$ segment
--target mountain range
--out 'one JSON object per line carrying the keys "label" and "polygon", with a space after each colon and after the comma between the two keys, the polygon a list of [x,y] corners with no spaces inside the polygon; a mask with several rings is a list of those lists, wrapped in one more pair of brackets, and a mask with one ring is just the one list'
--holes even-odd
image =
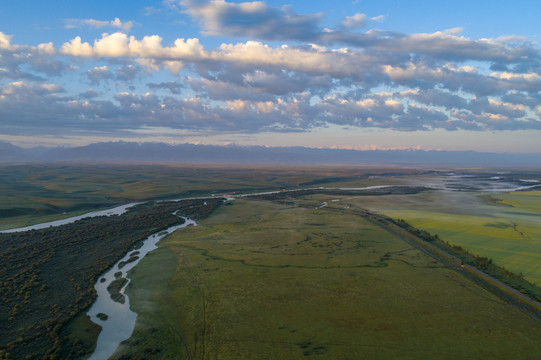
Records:
{"label": "mountain range", "polygon": [[383,164],[394,165],[457,165],[480,166],[541,166],[541,154],[494,153],[469,151],[385,150],[361,150],[327,149],[299,147],[273,147],[228,145],[224,146],[184,144],[173,145],[155,142],[140,143],[118,141],[120,142],[103,142],[75,147],[39,147],[24,149],[6,142],[0,142],[0,163],[70,162],[109,163],[128,162],[157,163],[258,164],[289,165],[301,164],[312,165],[324,164],[347,165],[379,165]]}

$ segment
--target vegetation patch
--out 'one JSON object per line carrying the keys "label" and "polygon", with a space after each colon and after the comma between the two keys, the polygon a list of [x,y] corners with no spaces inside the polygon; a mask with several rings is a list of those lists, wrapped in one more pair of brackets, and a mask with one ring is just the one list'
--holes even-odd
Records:
{"label": "vegetation patch", "polygon": [[118,267],[120,269],[122,269],[125,265],[135,261],[139,259],[139,256],[132,256],[134,255],[130,256],[128,260],[119,262]]}
{"label": "vegetation patch", "polygon": [[473,254],[460,246],[451,244],[440,239],[438,235],[434,235],[424,230],[420,230],[413,227],[402,219],[399,219],[393,222],[412,234],[419,237],[424,240],[432,243],[439,248],[461,260],[465,264],[470,265],[499,280],[504,283],[528,296],[536,301],[541,302],[541,288],[530,282],[525,279],[522,273],[516,274],[504,268],[493,263],[493,259],[482,256]]}
{"label": "vegetation patch", "polygon": [[487,195],[478,195],[474,192],[452,192],[426,191],[421,193],[404,196],[392,195],[383,197],[369,196],[361,198],[348,197],[348,204],[355,210],[367,209],[397,219],[403,219],[416,228],[435,234],[453,246],[459,246],[472,254],[491,259],[497,264],[516,274],[522,273],[525,279],[541,287],[541,222],[538,217],[541,212],[541,196],[539,191],[524,191],[509,193],[493,193],[489,196],[494,201],[486,202]]}
{"label": "vegetation patch", "polygon": [[[96,296],[94,286],[99,277],[135,245],[154,233],[176,224],[181,224],[184,220],[171,213],[177,209],[194,215],[201,206],[203,213],[209,213],[221,203],[221,198],[210,201],[194,200],[183,202],[148,203],[140,205],[121,216],[89,218],[62,226],[25,232],[0,234],[0,278],[2,282],[0,290],[0,349],[6,358],[63,358],[63,354],[84,351],[78,344],[87,340],[92,331],[63,331],[66,326],[94,329],[85,316],[73,322],[90,307]],[[86,340],[77,338],[77,334],[83,336]]]}
{"label": "vegetation patch", "polygon": [[[160,249],[145,257],[130,275],[132,279],[127,289],[132,307],[139,315],[133,335],[117,352],[113,358],[144,358],[146,349],[160,349],[161,358],[218,358],[223,359],[258,358],[476,358],[488,356],[500,358],[532,358],[541,352],[541,329],[537,322],[447,266],[378,226],[358,216],[258,200],[236,200],[229,205],[220,208],[197,226],[174,233],[161,242]],[[313,198],[300,198],[293,200],[299,204],[311,204]]]}
{"label": "vegetation patch", "polygon": [[[134,258],[143,238],[183,221],[170,214],[175,211],[198,220],[199,226],[186,228],[162,240],[160,248],[145,257],[130,273],[132,280],[127,288],[133,308],[139,315],[133,337],[123,342],[114,358],[335,358],[537,358],[541,350],[539,325],[451,268],[360,217],[324,211],[331,203],[350,210],[367,209],[407,220],[425,238],[455,254],[462,253],[465,263],[476,262],[488,272],[495,263],[504,266],[500,276],[540,283],[541,239],[541,191],[479,194],[467,186],[456,192],[427,191],[422,185],[440,177],[440,173],[421,169],[240,167],[124,165],[102,166],[52,165],[0,165],[0,229],[50,221],[134,201],[216,195],[216,199],[142,205],[119,217],[88,219],[62,227],[17,234],[0,234],[0,359],[38,358],[59,359],[84,358],[93,351],[100,328],[84,314],[94,299],[94,281],[128,252]],[[404,185],[368,191],[290,191],[232,201],[217,209],[220,194],[251,193],[278,189],[291,190],[322,185],[329,187],[365,187],[373,185]],[[516,174],[518,178],[539,179],[538,173]],[[523,292],[533,294],[524,284]]]}
{"label": "vegetation patch", "polygon": [[123,287],[125,286],[128,281],[125,277],[121,277],[112,281],[108,287],[107,286],[107,291],[108,291],[112,300],[119,303],[124,304],[125,302],[125,296],[120,292]]}
{"label": "vegetation patch", "polygon": [[34,165],[0,165],[0,192],[2,199],[0,206],[0,229],[24,226],[64,218],[99,209],[103,209],[127,202],[162,199],[175,199],[216,194],[256,192],[281,188],[290,189],[314,182],[323,182],[328,186],[368,186],[374,184],[397,184],[393,175],[419,173],[419,170],[379,168],[373,167],[360,170],[356,167],[334,167],[330,169],[318,167],[277,167],[201,165],[119,165],[74,165],[36,164]]}
{"label": "vegetation patch", "polygon": [[501,229],[505,229],[511,227],[511,225],[505,222],[496,222],[492,223],[487,223],[482,226],[491,227],[493,227]]}

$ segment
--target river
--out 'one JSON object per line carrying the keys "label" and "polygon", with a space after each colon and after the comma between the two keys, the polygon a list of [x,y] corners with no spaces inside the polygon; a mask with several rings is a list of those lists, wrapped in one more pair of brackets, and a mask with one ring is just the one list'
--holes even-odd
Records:
{"label": "river", "polygon": [[0,231],[0,233],[7,233],[18,232],[43,229],[50,227],[54,227],[72,223],[81,219],[102,216],[122,215],[130,208],[141,203],[131,203],[127,204],[104,210],[97,211],[86,213],[82,215],[70,217],[65,219],[43,223],[33,225],[25,227],[9,229]]}
{"label": "river", "polygon": [[[125,289],[129,282],[127,274],[144,256],[158,247],[157,244],[161,239],[178,229],[197,224],[193,220],[183,217],[185,221],[184,224],[171,227],[150,236],[144,241],[143,246],[136,250],[131,251],[116,263],[113,267],[100,277],[95,286],[98,296],[96,301],[87,313],[90,317],[92,321],[101,326],[102,330],[99,335],[96,348],[94,352],[89,359],[107,359],[112,355],[119,345],[121,341],[128,339],[131,335],[135,325],[137,314],[131,310],[128,296],[124,293]],[[126,278],[127,281],[120,290],[120,294],[124,297],[124,303],[117,302],[112,299],[107,288],[116,278]],[[131,258],[133,259],[137,257],[134,261],[128,262]],[[106,320],[103,319],[105,314]]]}
{"label": "river", "polygon": [[[129,282],[127,274],[145,255],[157,248],[157,243],[164,237],[181,228],[197,224],[192,220],[185,217],[185,224],[174,226],[148,237],[141,248],[129,252],[108,271],[100,277],[95,286],[98,296],[96,301],[87,313],[96,324],[102,326],[102,330],[99,335],[96,349],[89,359],[106,359],[112,355],[120,343],[130,337],[135,325],[137,314],[130,309],[129,299],[124,291]],[[92,212],[56,221],[0,231],[4,233],[34,230],[71,223],[84,218],[102,216],[122,215],[129,208],[141,203],[131,203],[105,210]],[[107,288],[116,278],[126,278],[127,280],[119,292],[124,298],[124,303],[113,301]],[[351,191],[379,189],[398,185],[378,185],[356,188],[327,188],[323,187],[286,190],[287,191],[325,190],[336,190]],[[538,187],[539,184],[523,186],[502,186],[485,189],[474,188],[474,191],[515,191]],[[275,194],[283,191],[270,191],[266,192],[229,196],[225,196],[226,200],[232,200],[236,197],[247,197],[258,195]],[[456,187],[451,187],[439,184],[429,184],[430,188],[435,189],[456,190]],[[464,182],[464,176],[458,177]],[[530,182],[530,180],[519,180],[523,182]],[[200,197],[197,199],[202,199],[210,197]],[[491,178],[492,181],[500,179]],[[173,201],[186,200],[178,199]]]}

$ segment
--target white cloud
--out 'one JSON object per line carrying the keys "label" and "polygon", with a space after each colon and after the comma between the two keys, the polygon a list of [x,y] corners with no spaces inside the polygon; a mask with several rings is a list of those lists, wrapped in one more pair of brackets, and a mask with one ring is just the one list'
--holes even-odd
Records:
{"label": "white cloud", "polygon": [[69,42],[63,44],[61,51],[64,55],[69,55],[79,57],[137,57],[153,59],[162,59],[177,60],[186,59],[195,61],[200,60],[207,56],[203,48],[198,39],[177,39],[172,46],[167,47],[163,47],[161,43],[163,39],[157,35],[145,36],[142,40],[138,40],[133,36],[129,36],[124,33],[118,32],[111,34],[103,33],[101,39],[95,39],[93,46],[86,42],[82,42],[80,37],[76,37]]}
{"label": "white cloud", "polygon": [[14,36],[5,34],[2,32],[0,32],[0,49],[11,50],[15,50],[16,48],[16,46],[12,45],[11,42],[11,38]]}
{"label": "white cloud", "polygon": [[114,20],[108,21],[92,19],[65,19],[65,28],[70,29],[86,27],[95,28],[103,28],[107,27],[120,29],[125,32],[129,32],[134,25],[133,21],[122,22],[119,18],[115,18]]}
{"label": "white cloud", "polygon": [[69,55],[79,57],[89,57],[93,56],[94,52],[92,46],[88,43],[83,43],[80,37],[78,36],[69,42],[64,43],[61,49],[61,53],[65,55]]}
{"label": "white cloud", "polygon": [[42,54],[51,55],[55,55],[56,53],[56,51],[54,47],[52,42],[47,42],[49,43],[43,43],[38,45],[37,48],[39,53]]}
{"label": "white cloud", "polygon": [[347,29],[358,29],[366,27],[368,19],[368,16],[364,15],[366,14],[357,13],[354,15],[345,17],[342,23],[343,27]]}

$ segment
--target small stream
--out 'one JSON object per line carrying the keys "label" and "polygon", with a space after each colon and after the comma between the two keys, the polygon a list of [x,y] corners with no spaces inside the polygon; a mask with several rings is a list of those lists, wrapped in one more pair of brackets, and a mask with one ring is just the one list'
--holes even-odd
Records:
{"label": "small stream", "polygon": [[[103,360],[109,358],[114,352],[122,341],[128,339],[131,335],[135,326],[137,314],[130,309],[129,298],[124,292],[130,280],[126,275],[144,256],[158,247],[157,244],[160,240],[178,229],[189,226],[197,225],[193,220],[183,217],[185,221],[182,225],[177,225],[149,236],[140,248],[129,252],[121,259],[109,270],[101,276],[95,286],[98,296],[96,301],[87,313],[90,317],[92,321],[101,326],[102,330],[99,335],[96,348],[94,352],[89,359]],[[107,288],[115,279],[126,278],[127,280],[119,290],[120,296],[124,298],[124,303],[118,302],[113,300]]]}

